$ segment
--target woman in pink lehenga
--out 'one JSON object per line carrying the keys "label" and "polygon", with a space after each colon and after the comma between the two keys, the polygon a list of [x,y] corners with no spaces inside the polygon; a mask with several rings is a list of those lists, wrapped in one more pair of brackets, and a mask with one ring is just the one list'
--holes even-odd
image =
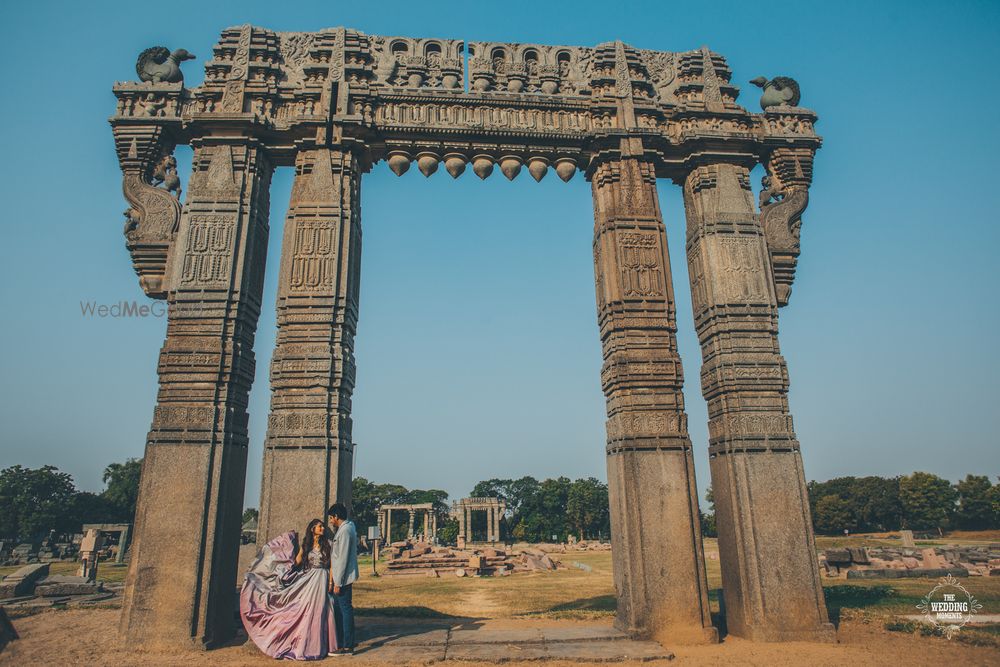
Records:
{"label": "woman in pink lehenga", "polygon": [[325,658],[337,649],[333,604],[329,594],[331,585],[330,556],[331,546],[322,520],[314,519],[309,524],[300,547],[296,550],[297,535],[294,531],[275,537],[261,549],[245,577],[240,596],[241,616],[248,635],[263,652],[274,658],[308,660]]}

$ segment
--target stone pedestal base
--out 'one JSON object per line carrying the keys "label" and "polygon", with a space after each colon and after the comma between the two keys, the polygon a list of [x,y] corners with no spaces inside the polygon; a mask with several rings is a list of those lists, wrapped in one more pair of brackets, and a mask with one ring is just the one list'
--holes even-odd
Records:
{"label": "stone pedestal base", "polygon": [[717,630],[711,624],[697,507],[694,473],[690,450],[653,449],[613,452],[608,454],[609,496],[611,510],[614,576],[618,605],[615,626],[631,635],[674,644],[714,643],[718,641]]}
{"label": "stone pedestal base", "polygon": [[[238,602],[234,594],[247,454],[245,447],[233,446],[222,447],[177,445],[161,446],[154,444],[146,447],[131,564],[127,578],[120,632],[130,642],[143,646],[175,646],[186,637],[196,647],[211,648],[232,637],[236,629]],[[219,486],[206,502],[205,481],[210,480]],[[201,481],[200,493],[193,492]]]}
{"label": "stone pedestal base", "polygon": [[811,520],[800,458],[797,451],[758,451],[716,454],[710,460],[716,511],[728,633],[750,640],[765,641],[834,641],[834,630],[828,620],[811,530]]}

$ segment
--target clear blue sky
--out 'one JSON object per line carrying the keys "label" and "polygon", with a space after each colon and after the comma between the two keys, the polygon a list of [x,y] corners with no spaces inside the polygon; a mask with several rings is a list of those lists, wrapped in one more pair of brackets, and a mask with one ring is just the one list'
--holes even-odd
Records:
{"label": "clear blue sky", "polygon": [[[311,30],[341,25],[376,34],[586,45],[617,39],[645,49],[686,50],[706,45],[728,57],[745,106],[755,111],[758,91],[745,82],[758,75],[792,75],[802,84],[803,104],[818,111],[825,146],[818,156],[792,304],[781,311],[781,347],[790,367],[792,409],[809,479],[928,470],[954,480],[969,472],[1000,475],[1000,373],[997,251],[1000,246],[1000,187],[996,182],[1000,96],[1000,3],[724,3],[536,3],[178,2],[160,3],[2,3],[0,21],[5,57],[0,129],[0,466],[52,464],[71,473],[83,489],[99,490],[105,464],[141,456],[156,394],[155,364],[166,326],[164,319],[98,319],[81,316],[80,301],[114,302],[142,298],[121,234],[125,205],[107,117],[114,111],[113,81],[134,78],[135,55],[151,44],[188,49],[199,57],[185,66],[188,85],[197,85],[220,29],[247,22],[277,30]],[[399,179],[380,163],[362,184],[364,245],[355,406],[356,472],[373,480],[466,494],[476,481],[490,477],[605,476],[603,404],[590,249],[592,225],[589,185],[578,175],[573,181],[463,177],[455,182],[443,171],[426,180],[415,168]],[[700,495],[708,485],[706,410],[698,385],[700,354],[691,319],[679,188],[661,181],[660,190],[677,288],[679,336]],[[273,185],[269,269],[257,346],[257,378],[251,399],[251,446],[246,502],[256,505],[266,415],[279,244],[292,178],[281,169]],[[190,152],[178,152],[186,174]]]}

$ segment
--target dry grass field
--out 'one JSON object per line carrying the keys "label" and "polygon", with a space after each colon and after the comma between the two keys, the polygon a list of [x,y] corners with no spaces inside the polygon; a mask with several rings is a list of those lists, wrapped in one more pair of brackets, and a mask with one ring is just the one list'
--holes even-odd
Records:
{"label": "dry grass field", "polygon": [[[526,573],[500,578],[459,577],[443,571],[437,579],[420,575],[371,577],[371,558],[361,558],[362,579],[356,584],[355,597],[360,623],[411,623],[426,619],[458,624],[480,621],[516,628],[534,624],[553,625],[580,623],[611,625],[615,609],[610,552],[572,552],[554,555],[568,567],[562,570]],[[935,583],[927,579],[851,580],[824,578],[831,618],[838,625],[837,644],[755,644],[728,636],[720,645],[705,647],[668,646],[676,655],[674,663],[685,665],[816,665],[921,664],[946,661],[966,665],[1000,665],[1000,624],[965,629],[951,642],[897,616],[917,613],[916,604]],[[191,651],[166,656],[119,645],[116,634],[118,609],[106,603],[93,609],[50,610],[30,616],[15,615],[15,624],[22,637],[0,653],[0,664],[7,664],[176,665],[234,665],[271,664],[252,645],[239,644],[208,653]],[[1000,615],[1000,577],[969,577],[961,582],[983,605],[982,614]],[[717,593],[722,583],[715,539],[705,540],[707,572],[713,612],[718,613]],[[818,538],[818,548],[899,543],[883,536],[856,536],[848,538]],[[102,567],[101,578],[121,580],[126,568]],[[995,535],[943,539],[939,542],[998,541]],[[67,573],[73,566],[60,564],[52,568],[53,573]],[[376,652],[358,662],[379,664]]]}

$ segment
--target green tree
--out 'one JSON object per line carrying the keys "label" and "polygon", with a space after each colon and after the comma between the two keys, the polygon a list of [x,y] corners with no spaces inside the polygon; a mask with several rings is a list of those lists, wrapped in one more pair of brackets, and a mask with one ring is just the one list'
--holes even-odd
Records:
{"label": "green tree", "polygon": [[449,507],[447,501],[449,496],[447,492],[435,489],[425,490],[417,490],[407,491],[402,502],[410,504],[420,504],[431,503],[433,507],[433,511],[440,516],[448,515]]}
{"label": "green tree", "polygon": [[457,543],[457,538],[459,530],[459,523],[457,519],[449,517],[439,524],[437,535],[438,542],[441,544],[454,545]]}
{"label": "green tree", "polygon": [[581,541],[588,537],[599,537],[608,521],[609,512],[608,493],[607,485],[594,478],[577,479],[570,484],[567,496],[566,511],[569,528],[575,532]]}
{"label": "green tree", "polygon": [[854,529],[854,521],[849,504],[839,496],[834,494],[829,494],[818,499],[813,514],[814,527],[817,532],[824,534],[840,534],[845,529]]}
{"label": "green tree", "polygon": [[989,499],[994,518],[994,527],[1000,527],[1000,477],[998,477],[998,483],[992,486],[988,494]]}
{"label": "green tree", "polygon": [[981,530],[996,527],[997,514],[994,510],[991,500],[991,492],[993,487],[987,476],[978,476],[970,474],[955,486],[958,496],[958,507],[956,515],[956,522],[959,527],[971,530]]}
{"label": "green tree", "polygon": [[363,477],[358,477],[353,479],[352,490],[352,519],[360,532],[364,532],[368,526],[377,525],[377,512],[379,507],[386,504],[396,504],[403,503],[410,492],[404,486],[392,484],[375,484]]}
{"label": "green tree", "polygon": [[26,468],[18,465],[0,471],[0,531],[7,537],[28,539],[43,536],[53,529],[60,533],[79,529],[72,514],[74,497],[76,492],[71,475],[59,471],[56,467],[47,465],[37,469]]}
{"label": "green tree", "polygon": [[714,494],[712,486],[709,485],[705,494],[705,499],[709,506],[709,513],[700,512],[700,521],[702,534],[707,537],[717,537],[716,511],[714,501]]}
{"label": "green tree", "polygon": [[885,478],[874,476],[858,478],[852,476],[832,479],[824,482],[810,481],[807,486],[811,510],[815,518],[818,500],[827,496],[836,496],[843,502],[838,511],[846,508],[852,518],[846,522],[858,531],[877,531],[894,530],[900,528],[901,508],[899,497],[899,478]]}
{"label": "green tree", "polygon": [[67,515],[72,518],[72,526],[70,530],[74,532],[82,531],[82,524],[99,523],[113,523],[119,521],[117,508],[101,494],[96,494],[80,490],[73,495]]}
{"label": "green tree", "polygon": [[948,527],[954,514],[958,491],[946,480],[927,472],[915,472],[911,475],[902,477],[899,483],[899,491],[902,510],[903,527],[918,530],[936,529],[941,530]]}
{"label": "green tree", "polygon": [[540,492],[540,484],[534,477],[526,476],[516,480],[508,479],[494,479],[478,482],[470,493],[470,497],[496,497],[504,501],[509,515],[502,523],[502,530],[506,529],[507,534],[521,541],[537,541],[542,538],[532,537],[541,533],[540,520],[536,513],[537,497]]}
{"label": "green tree", "polygon": [[143,459],[128,458],[124,463],[113,463],[107,466],[103,474],[103,481],[107,485],[101,495],[109,502],[114,509],[116,520],[131,523],[134,519]]}
{"label": "green tree", "polygon": [[242,524],[246,525],[245,524],[253,519],[255,521],[259,519],[259,511],[255,508],[245,508],[242,517]]}
{"label": "green tree", "polygon": [[899,530],[902,511],[899,495],[899,477],[887,478],[869,476],[857,479],[849,499],[856,524],[857,530],[868,532]]}

